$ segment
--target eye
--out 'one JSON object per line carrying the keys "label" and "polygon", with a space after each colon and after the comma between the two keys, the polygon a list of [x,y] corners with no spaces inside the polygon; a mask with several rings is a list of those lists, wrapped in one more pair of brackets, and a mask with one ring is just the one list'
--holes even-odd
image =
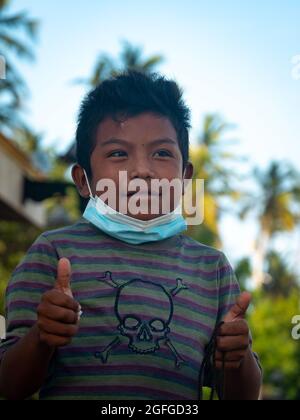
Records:
{"label": "eye", "polygon": [[119,150],[117,151],[116,151],[109,153],[108,157],[125,157],[127,156],[127,152]]}
{"label": "eye", "polygon": [[126,317],[125,317],[123,321],[123,324],[126,329],[131,330],[136,330],[139,326],[141,323],[141,321],[137,318],[134,316],[130,316],[130,315]]}
{"label": "eye", "polygon": [[164,322],[165,321],[163,321],[159,319],[155,319],[150,322],[150,327],[153,332],[161,332],[165,330],[166,326]]}
{"label": "eye", "polygon": [[158,155],[158,157],[171,157],[173,156],[171,152],[167,150],[163,149],[164,150],[160,150],[154,153],[154,155]]}

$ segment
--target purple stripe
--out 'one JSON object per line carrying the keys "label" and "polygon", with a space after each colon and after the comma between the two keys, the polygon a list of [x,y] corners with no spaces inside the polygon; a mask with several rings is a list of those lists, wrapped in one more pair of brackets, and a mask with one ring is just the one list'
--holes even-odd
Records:
{"label": "purple stripe", "polygon": [[[115,374],[128,374],[132,375],[137,374],[148,374],[152,376],[153,374],[159,378],[175,379],[183,383],[185,382],[189,382],[196,386],[198,383],[198,381],[179,372],[174,370],[173,372],[160,368],[152,366],[139,366],[131,364],[127,365],[123,365],[111,366],[103,365],[99,366],[91,365],[83,365],[79,366],[75,365],[68,365],[65,372],[70,373],[77,375],[86,375],[87,373],[96,375],[108,373],[107,374],[117,373]],[[66,369],[62,368],[57,370],[63,373]]]}
{"label": "purple stripe", "polygon": [[[59,353],[60,357],[65,357],[85,355],[88,353],[94,354],[95,353],[101,351],[106,348],[109,343],[109,337],[106,338],[107,344],[100,346],[101,345],[85,346],[86,347],[80,346],[72,346],[74,345],[59,348]],[[199,369],[199,359],[195,359],[188,356],[190,355],[185,355],[185,361],[194,369]],[[171,354],[169,349],[160,348],[159,354],[163,356],[167,359],[170,359]],[[199,354],[203,354],[204,352],[205,343],[200,342],[197,346],[199,349]],[[118,349],[120,352],[120,349],[124,351],[128,357],[128,345],[121,344]],[[124,365],[126,368],[126,360],[124,360]],[[111,338],[111,342],[115,337],[115,336]],[[131,355],[134,356],[134,354]]]}
{"label": "purple stripe", "polygon": [[11,293],[13,291],[17,290],[21,288],[35,289],[38,290],[40,289],[45,291],[54,286],[54,282],[53,285],[49,284],[42,283],[36,282],[22,281],[18,281],[20,282],[8,284],[10,285],[8,286],[7,290],[7,293]]}
{"label": "purple stripe", "polygon": [[[82,265],[92,263],[99,263],[114,264],[131,264],[134,266],[140,266],[143,268],[150,268],[170,270],[177,270],[181,273],[184,273],[190,276],[199,275],[207,278],[203,279],[208,281],[211,279],[217,278],[218,274],[218,270],[206,271],[199,268],[193,269],[184,268],[179,266],[179,264],[171,264],[159,262],[158,260],[140,259],[131,258],[102,256],[94,257],[88,257],[84,256],[82,257],[73,255],[68,257],[72,263],[77,263]],[[228,266],[221,267],[219,272],[224,272],[230,271],[230,267]]]}
{"label": "purple stripe", "polygon": [[200,313],[203,313],[208,315],[215,316],[216,312],[216,308],[214,307],[209,307],[199,303],[197,303],[184,297],[177,295],[175,298],[177,303],[183,306],[188,306],[188,308]]}
{"label": "purple stripe", "polygon": [[45,253],[46,250],[48,254],[48,255],[55,256],[53,255],[57,256],[56,255],[54,248],[49,244],[41,243],[34,243],[30,248],[28,252],[29,255],[34,253],[37,252]]}
{"label": "purple stripe", "polygon": [[[103,334],[107,335],[111,335],[112,331],[112,326],[99,326],[95,328],[95,326],[90,327],[86,327],[82,326],[79,330],[79,335],[91,334],[95,336]],[[169,334],[175,339],[180,342],[194,349],[199,347],[199,341],[195,340],[195,339],[184,336],[181,334],[179,334],[172,332]],[[209,327],[205,325],[201,325],[199,322],[200,329],[201,327],[203,332],[203,330],[210,336],[212,332],[212,328]],[[116,335],[118,335],[118,331],[116,329]]]}
{"label": "purple stripe", "polygon": [[108,385],[94,386],[57,386],[49,390],[42,391],[45,397],[53,395],[79,395],[83,396],[88,393],[97,394],[98,396],[102,394],[114,394],[119,397],[123,394],[131,393],[134,395],[138,396],[140,393],[153,395],[155,392],[156,398],[168,400],[172,400],[189,399],[186,397],[184,397],[180,394],[175,394],[159,389],[155,390],[151,388],[125,385],[112,386],[107,384]]}
{"label": "purple stripe", "polygon": [[98,235],[95,232],[88,228],[89,229],[83,229],[77,230],[78,226],[74,226],[73,228],[63,228],[55,231],[49,231],[42,234],[42,237],[46,238],[50,243],[52,241],[52,237],[58,235],[64,235],[79,236],[94,236],[96,239]]}
{"label": "purple stripe", "polygon": [[231,294],[233,292],[239,292],[239,288],[238,284],[232,283],[231,284],[225,285],[219,288],[219,292],[218,292],[220,296],[223,295],[227,294]]}
{"label": "purple stripe", "polygon": [[9,322],[9,325],[8,332],[14,329],[22,327],[32,327],[35,323],[36,322],[35,320],[23,319],[21,320],[13,320]]}
{"label": "purple stripe", "polygon": [[[192,300],[185,298],[181,297],[177,295],[175,298],[176,300],[176,304],[179,304],[192,310],[199,313],[206,314],[212,316],[216,315],[216,307],[210,307],[200,304],[196,303]],[[74,292],[74,297],[79,301],[91,297],[97,298],[112,297],[112,291],[115,292],[111,288],[103,290],[96,289],[90,290],[86,292]],[[98,308],[87,308],[85,309],[85,313],[93,313],[99,310]],[[103,304],[101,302],[101,308],[106,309],[111,307],[111,303]],[[159,300],[157,304],[160,304]]]}
{"label": "purple stripe", "polygon": [[[129,249],[125,246],[120,246],[110,242],[97,242],[93,243],[87,242],[78,242],[74,243],[74,241],[62,240],[55,240],[55,244],[60,245],[58,244],[63,244],[70,245],[70,248],[83,249],[94,249],[109,250],[113,249],[115,251],[121,250],[130,251],[134,251]],[[163,249],[155,250],[147,250],[148,253],[157,255],[158,251],[164,255],[174,258],[182,258],[182,256],[185,260],[194,261],[195,259],[195,263],[207,262],[213,259],[213,262],[217,262],[220,258],[219,254],[213,255],[193,255],[195,256],[184,255],[179,252],[173,252]],[[135,251],[139,252],[139,250]]]}
{"label": "purple stripe", "polygon": [[36,303],[26,301],[22,301],[20,300],[18,301],[12,301],[9,305],[9,310],[26,309],[24,308],[36,311],[38,304],[38,302]]}
{"label": "purple stripe", "polygon": [[[215,298],[218,290],[214,287],[213,289],[204,287],[197,284],[189,285],[189,289],[194,291],[200,295],[203,295],[207,297],[211,297]],[[175,278],[174,280],[163,276],[159,276],[158,274],[152,275],[148,274],[143,277],[149,281],[153,281],[154,283],[161,282],[162,284],[167,283],[168,287],[170,287],[170,290],[176,286]],[[92,279],[90,278],[96,279],[100,281],[104,281],[103,279],[104,269],[100,277],[99,271],[95,272],[73,273],[73,281],[79,282],[82,277],[86,280],[87,278]],[[137,278],[137,274],[133,271],[118,271],[115,268],[114,273],[114,277],[121,281],[124,277],[124,281],[130,279]]]}
{"label": "purple stripe", "polygon": [[15,271],[15,274],[18,273],[25,271],[29,271],[33,269],[40,271],[42,273],[47,272],[56,273],[56,266],[54,269],[53,265],[48,264],[44,263],[32,262],[34,263],[28,262],[25,262],[20,265],[20,267],[19,265]]}

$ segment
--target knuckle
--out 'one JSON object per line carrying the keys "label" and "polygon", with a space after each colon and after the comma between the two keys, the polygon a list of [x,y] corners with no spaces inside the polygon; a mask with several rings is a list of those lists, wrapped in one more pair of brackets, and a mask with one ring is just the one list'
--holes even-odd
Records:
{"label": "knuckle", "polygon": [[50,290],[49,290],[45,292],[42,296],[42,301],[49,301],[50,299],[50,302],[53,297],[54,291],[54,289]]}
{"label": "knuckle", "polygon": [[247,349],[248,348],[250,344],[250,340],[248,336],[245,336],[243,340],[244,348],[245,349]]}
{"label": "knuckle", "polygon": [[250,333],[249,326],[246,320],[242,320],[241,328],[242,328],[244,334],[247,335]]}
{"label": "knuckle", "polygon": [[44,310],[44,304],[42,302],[38,305],[37,310],[37,315],[40,316],[43,314]]}
{"label": "knuckle", "polygon": [[221,337],[220,336],[217,340],[217,347],[220,352],[222,352],[226,350],[226,341]]}
{"label": "knuckle", "polygon": [[66,338],[65,337],[62,341],[60,345],[63,346],[65,346],[71,344],[72,340],[72,338],[70,337]]}

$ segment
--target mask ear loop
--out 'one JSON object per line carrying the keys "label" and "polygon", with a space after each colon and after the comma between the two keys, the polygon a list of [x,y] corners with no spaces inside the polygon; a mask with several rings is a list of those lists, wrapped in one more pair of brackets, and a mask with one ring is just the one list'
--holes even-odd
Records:
{"label": "mask ear loop", "polygon": [[94,199],[91,189],[88,178],[87,174],[85,169],[83,168],[84,173],[86,180],[90,196],[91,199]]}

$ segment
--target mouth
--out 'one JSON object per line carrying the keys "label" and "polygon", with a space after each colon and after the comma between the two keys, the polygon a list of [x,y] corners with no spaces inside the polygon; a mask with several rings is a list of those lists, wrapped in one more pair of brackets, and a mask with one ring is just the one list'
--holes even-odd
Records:
{"label": "mouth", "polygon": [[161,193],[154,192],[148,191],[136,191],[132,192],[128,192],[127,197],[131,197],[135,195],[137,197],[145,197],[154,198],[161,197]]}

